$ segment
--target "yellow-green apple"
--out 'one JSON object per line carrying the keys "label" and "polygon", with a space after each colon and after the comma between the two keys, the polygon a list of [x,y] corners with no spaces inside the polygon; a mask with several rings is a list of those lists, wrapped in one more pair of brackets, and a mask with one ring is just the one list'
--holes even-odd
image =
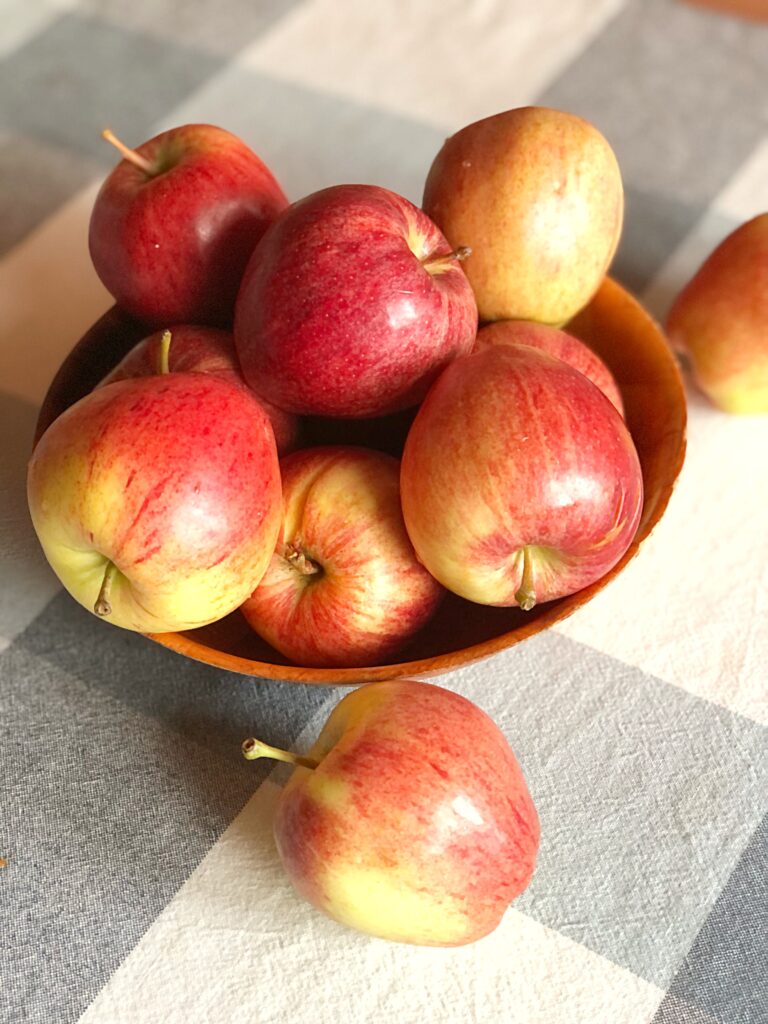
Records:
{"label": "yellow-green apple", "polygon": [[267,756],[297,764],[279,798],[274,825],[277,851],[298,894],[342,924],[394,941],[436,946],[457,946],[477,940],[496,928],[510,903],[526,888],[533,874],[539,842],[539,820],[519,764],[502,731],[476,704],[446,689],[410,679],[368,684],[348,694],[334,709],[308,755],[301,758],[250,739],[242,745],[248,759]]}
{"label": "yellow-green apple", "polygon": [[269,224],[288,203],[272,172],[242,140],[221,128],[205,124],[187,124],[163,132],[131,151],[108,131],[103,134],[120,149],[123,158],[106,179],[96,199],[90,220],[89,245],[95,271],[121,307],[141,320],[161,326],[177,322],[230,323],[236,292],[251,252]]}
{"label": "yellow-green apple", "polygon": [[687,352],[691,360],[695,377],[702,391],[718,406],[727,412],[749,414],[768,413],[768,213],[763,213],[738,227],[714,250],[678,296],[668,316],[667,331],[674,346]]}
{"label": "yellow-green apple", "polygon": [[482,326],[478,333],[474,350],[497,344],[525,344],[545,352],[569,364],[582,373],[600,389],[623,417],[624,409],[619,388],[609,368],[586,344],[563,330],[529,321],[499,321]]}
{"label": "yellow-green apple", "polygon": [[417,560],[403,524],[399,491],[399,462],[391,456],[367,449],[341,446],[309,449],[296,452],[281,461],[284,512],[282,527],[274,556],[260,583],[242,607],[247,621],[271,645],[300,665],[360,667],[388,660],[430,618],[444,591]]}
{"label": "yellow-green apple", "polygon": [[429,169],[422,206],[451,243],[469,246],[472,252],[465,265],[482,320],[521,319],[561,325],[582,308],[595,293],[617,248],[623,219],[623,188],[618,164],[610,144],[592,124],[572,114],[542,107],[523,107],[500,113],[469,125],[448,138]]}
{"label": "yellow-green apple", "polygon": [[458,359],[444,371],[420,408],[407,439],[402,461],[401,492],[405,524],[420,560],[448,589],[469,600],[488,605],[518,605],[524,609],[578,591],[604,575],[628,549],[638,525],[643,497],[641,468],[633,441],[619,413],[597,387],[575,368],[541,351],[523,345],[495,345]]}
{"label": "yellow-green apple", "polygon": [[[238,364],[232,336],[229,332],[216,328],[185,324],[171,326],[172,341],[168,353],[168,368],[171,373],[196,372],[210,373],[247,388]],[[138,342],[101,382],[99,386],[119,380],[162,373],[162,340],[165,332],[160,330]],[[274,406],[261,396],[257,396],[271,422],[279,455],[286,454],[297,446],[299,434],[299,421],[296,416]]]}
{"label": "yellow-green apple", "polygon": [[238,607],[259,581],[274,550],[282,516],[279,467],[272,428],[260,404],[246,389],[209,374],[190,373],[153,376],[115,382],[91,392],[56,419],[40,439],[28,467],[28,499],[33,523],[48,560],[66,589],[84,606],[117,626],[144,632],[163,632],[196,627],[220,618]]}
{"label": "yellow-green apple", "polygon": [[237,298],[234,333],[239,358],[246,381],[276,405],[297,413],[355,418],[381,415],[418,404],[441,369],[455,357],[470,350],[477,330],[477,312],[473,292],[459,264],[465,250],[452,250],[438,229],[422,211],[395,193],[370,185],[340,185],[316,192],[290,207],[267,231],[251,257]]}

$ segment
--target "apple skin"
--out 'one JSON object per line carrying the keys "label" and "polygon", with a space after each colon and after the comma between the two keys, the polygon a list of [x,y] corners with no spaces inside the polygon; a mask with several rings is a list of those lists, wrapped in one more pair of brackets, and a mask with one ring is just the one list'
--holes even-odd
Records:
{"label": "apple skin", "polygon": [[478,351],[486,346],[500,344],[524,344],[538,349],[569,364],[584,375],[604,393],[620,414],[624,416],[623,401],[617,384],[609,368],[586,344],[564,331],[547,325],[526,321],[499,321],[483,326],[478,332],[474,350]]}
{"label": "apple skin", "polygon": [[478,706],[449,690],[422,682],[399,680],[369,684],[349,693],[334,709],[308,756],[320,762],[316,769],[296,768],[279,798],[274,828],[280,858],[299,895],[342,924],[392,941],[434,946],[457,946],[475,941],[496,928],[510,903],[526,888],[533,874],[541,827],[521,769],[502,731]]}
{"label": "apple skin", "polygon": [[98,276],[121,307],[146,323],[161,326],[178,322],[229,324],[237,291],[250,254],[269,224],[287,206],[287,199],[269,169],[241,139],[219,127],[203,124],[188,124],[165,131],[139,146],[135,151],[158,168],[152,177],[124,158],[107,177],[95,201],[89,228],[89,251]]}
{"label": "apple skin", "polygon": [[[284,515],[276,551],[261,582],[241,608],[248,622],[271,645],[297,663],[308,666],[355,667],[387,661],[432,615],[445,591],[418,562],[406,533],[400,506],[398,459],[367,449],[340,446],[299,450],[281,461]],[[307,575],[300,569],[318,566],[321,571]]]}
{"label": "apple skin", "polygon": [[238,607],[259,581],[272,555],[280,526],[281,502],[279,467],[272,429],[260,405],[245,389],[208,374],[170,374],[116,382],[91,392],[54,421],[40,440],[29,463],[28,501],[34,527],[50,564],[70,594],[92,612],[110,560],[117,568],[109,599],[112,610],[105,620],[124,628],[144,632],[162,632],[193,628],[217,620]]}
{"label": "apple skin", "polygon": [[[211,327],[183,324],[169,327],[172,338],[168,356],[170,373],[200,372],[212,374],[243,387],[247,387],[238,364],[232,336],[229,332]],[[158,374],[163,330],[159,330],[136,344],[98,386],[126,379]],[[276,407],[260,396],[256,396],[268,416],[274,432],[278,454],[283,456],[297,447],[300,435],[300,423],[296,416]]]}
{"label": "apple skin", "polygon": [[406,527],[420,560],[443,585],[460,596],[479,603],[503,606],[517,604],[525,608],[574,593],[603,576],[623,556],[636,531],[642,508],[643,492],[641,468],[632,438],[617,411],[593,383],[565,362],[527,346],[495,345],[455,361],[432,388],[417,415],[406,442],[401,468],[401,496]]}
{"label": "apple skin", "polygon": [[698,385],[714,404],[726,412],[745,414],[768,414],[768,213],[763,213],[738,227],[713,251],[676,299],[668,315],[667,330],[673,346],[688,353]]}
{"label": "apple skin", "polygon": [[469,246],[473,252],[464,265],[476,297],[481,320],[523,319],[558,325],[567,321],[589,302],[606,273],[619,241],[623,216],[623,189],[618,164],[610,145],[594,126],[575,115],[542,107],[523,107],[500,113],[469,125],[447,139],[429,170],[422,205],[451,243]]}
{"label": "apple skin", "polygon": [[341,185],[321,190],[292,205],[267,231],[251,257],[237,298],[234,331],[237,350],[245,379],[278,406],[300,414],[354,418],[379,416],[418,404],[441,369],[455,357],[471,350],[477,330],[477,310],[471,288],[457,259],[430,259],[449,254],[452,250],[434,224],[413,204],[386,189],[367,185]]}

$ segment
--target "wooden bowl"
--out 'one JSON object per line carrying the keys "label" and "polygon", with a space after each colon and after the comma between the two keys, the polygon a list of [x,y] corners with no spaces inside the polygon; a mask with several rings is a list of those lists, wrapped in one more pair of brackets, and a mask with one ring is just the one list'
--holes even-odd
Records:
{"label": "wooden bowl", "polygon": [[[634,298],[612,279],[606,279],[594,299],[569,325],[567,329],[587,343],[610,367],[621,389],[628,424],[641,461],[645,493],[642,518],[633,543],[618,564],[597,582],[574,595],[536,607],[528,614],[517,608],[486,607],[449,595],[434,618],[394,663],[357,669],[327,669],[292,665],[250,630],[239,611],[209,626],[179,633],[151,634],[150,639],[179,653],[219,668],[248,675],[319,684],[350,684],[401,677],[437,675],[505,649],[547,629],[586,603],[625,567],[663,514],[684,459],[686,416],[685,394],[676,362],[659,327]],[[56,374],[39,413],[35,440],[62,411],[87,393],[147,331],[144,327],[115,307],[105,314],[76,345]]]}

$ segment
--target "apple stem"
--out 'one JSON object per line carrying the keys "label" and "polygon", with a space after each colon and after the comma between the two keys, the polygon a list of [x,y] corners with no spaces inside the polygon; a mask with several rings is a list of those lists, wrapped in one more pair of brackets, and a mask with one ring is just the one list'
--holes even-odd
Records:
{"label": "apple stem", "polygon": [[134,150],[127,147],[109,128],[102,130],[102,137],[118,149],[122,157],[151,177],[155,175],[156,171],[151,162]]}
{"label": "apple stem", "polygon": [[242,753],[247,760],[254,760],[264,757],[299,766],[313,769],[318,766],[320,761],[271,746],[255,738],[248,738],[242,744]]}
{"label": "apple stem", "polygon": [[425,268],[453,260],[460,262],[466,259],[472,253],[472,249],[467,246],[460,246],[448,253],[436,254],[432,254],[421,261]]}
{"label": "apple stem", "polygon": [[536,605],[536,599],[533,568],[533,561],[530,554],[528,546],[524,546],[522,550],[523,562],[523,568],[520,586],[514,596],[515,600],[523,611],[529,611]]}
{"label": "apple stem", "polygon": [[169,353],[172,337],[171,330],[165,330],[161,338],[158,356],[158,374],[163,375],[169,373]]}
{"label": "apple stem", "polygon": [[311,575],[321,572],[321,566],[305,554],[298,542],[295,541],[284,545],[283,555],[290,564],[302,575]]}
{"label": "apple stem", "polygon": [[106,567],[98,596],[94,606],[94,611],[98,616],[103,617],[108,616],[112,611],[112,607],[109,601],[109,596],[116,571],[116,565],[110,560]]}

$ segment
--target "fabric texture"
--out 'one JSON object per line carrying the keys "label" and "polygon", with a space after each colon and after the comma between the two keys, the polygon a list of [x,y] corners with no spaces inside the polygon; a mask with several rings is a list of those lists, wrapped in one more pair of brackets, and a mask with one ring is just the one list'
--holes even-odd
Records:
{"label": "fabric texture", "polygon": [[244,762],[238,744],[249,732],[299,750],[309,745],[343,690],[253,679],[215,670],[95,620],[64,594],[43,559],[26,508],[24,477],[37,411],[55,370],[76,340],[111,303],[87,258],[87,225],[93,198],[115,159],[98,134],[107,124],[132,143],[187,120],[216,123],[241,135],[271,167],[292,199],[337,182],[371,182],[419,201],[426,172],[444,137],[474,119],[527,102],[567,108],[594,121],[616,149],[628,193],[624,237],[612,272],[661,320],[677,290],[712,247],[740,222],[768,208],[768,26],[670,0],[389,0],[372,6],[345,0],[137,0],[0,0],[0,659],[0,1024],[212,1024],[402,1020],[500,1024],[761,1024],[768,1021],[768,465],[768,417],[730,418],[710,407],[689,381],[688,457],[669,508],[640,554],[615,581],[572,618],[510,651],[436,680],[472,699],[496,719],[518,754],[542,819],[542,847],[535,878],[492,935],[464,949],[438,950],[391,944],[343,929],[297,899],[282,871],[271,835],[271,815],[287,771]]}

